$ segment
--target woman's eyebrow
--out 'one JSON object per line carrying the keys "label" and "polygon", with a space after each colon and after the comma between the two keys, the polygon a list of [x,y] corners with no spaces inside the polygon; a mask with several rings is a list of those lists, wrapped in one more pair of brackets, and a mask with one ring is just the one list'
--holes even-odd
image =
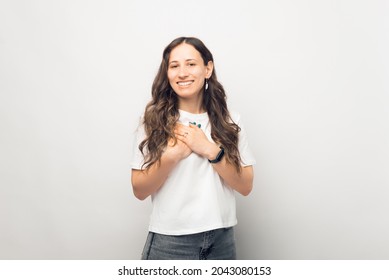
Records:
{"label": "woman's eyebrow", "polygon": [[[191,61],[197,61],[197,60],[193,58],[191,59],[187,59],[185,60],[186,62]],[[179,63],[179,61],[175,60],[170,62],[169,63],[169,64],[174,63]]]}

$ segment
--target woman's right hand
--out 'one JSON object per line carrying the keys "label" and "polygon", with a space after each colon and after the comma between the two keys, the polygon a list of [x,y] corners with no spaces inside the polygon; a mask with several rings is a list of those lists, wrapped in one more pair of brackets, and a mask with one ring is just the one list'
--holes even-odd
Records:
{"label": "woman's right hand", "polygon": [[188,157],[192,152],[192,150],[182,141],[178,139],[176,140],[176,144],[173,138],[172,138],[168,140],[168,144],[165,150],[164,155],[172,159],[179,160],[179,161]]}

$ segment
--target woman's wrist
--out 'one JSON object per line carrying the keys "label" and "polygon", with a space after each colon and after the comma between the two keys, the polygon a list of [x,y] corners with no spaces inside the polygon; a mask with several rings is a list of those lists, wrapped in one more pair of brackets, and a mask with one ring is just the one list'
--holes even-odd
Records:
{"label": "woman's wrist", "polygon": [[210,142],[207,146],[204,152],[203,157],[207,158],[208,160],[212,160],[216,158],[216,157],[220,151],[220,147],[216,143],[212,143]]}

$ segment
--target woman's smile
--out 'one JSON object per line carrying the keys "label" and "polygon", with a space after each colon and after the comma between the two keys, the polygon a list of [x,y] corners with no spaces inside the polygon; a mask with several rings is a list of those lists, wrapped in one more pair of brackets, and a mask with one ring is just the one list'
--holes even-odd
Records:
{"label": "woman's smile", "polygon": [[194,81],[192,80],[190,81],[181,81],[176,83],[181,87],[187,87],[191,85],[191,83],[192,85]]}

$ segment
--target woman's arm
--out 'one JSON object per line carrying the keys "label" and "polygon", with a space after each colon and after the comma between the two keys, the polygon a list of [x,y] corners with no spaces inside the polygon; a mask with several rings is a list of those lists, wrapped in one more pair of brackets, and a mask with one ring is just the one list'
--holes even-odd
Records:
{"label": "woman's arm", "polygon": [[[224,181],[231,187],[242,195],[247,196],[251,192],[253,185],[253,167],[251,166],[242,167],[241,173],[238,173],[235,167],[231,164],[227,162],[224,156],[221,161],[217,163],[213,163],[212,165],[215,170]],[[220,150],[219,146],[213,143],[209,143],[206,148],[203,156],[209,159],[214,159]]]}
{"label": "woman's arm", "polygon": [[249,195],[252,189],[253,185],[253,167],[251,166],[242,167],[241,173],[237,173],[236,169],[232,165],[227,163],[224,158],[222,161],[213,165],[214,168],[218,173],[225,181],[226,183],[241,194],[245,196]]}
{"label": "woman's arm", "polygon": [[192,152],[185,143],[179,140],[174,145],[174,141],[171,139],[165,151],[162,155],[160,164],[157,162],[145,170],[132,169],[132,176],[131,180],[134,194],[138,199],[143,200],[158,190],[163,184],[166,180],[168,176],[173,169],[179,161],[189,156]]}

